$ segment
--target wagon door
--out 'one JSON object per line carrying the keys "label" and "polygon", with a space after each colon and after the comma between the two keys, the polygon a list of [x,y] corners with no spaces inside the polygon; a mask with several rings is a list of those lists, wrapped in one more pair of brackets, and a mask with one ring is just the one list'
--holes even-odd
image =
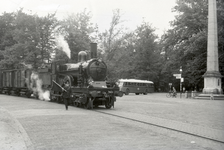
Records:
{"label": "wagon door", "polygon": [[25,79],[26,81],[25,74],[25,70],[22,70],[20,74],[21,78],[20,77],[21,83],[20,81],[21,87],[24,87],[22,88],[26,87],[26,84]]}
{"label": "wagon door", "polygon": [[25,84],[24,82],[25,86],[25,87],[29,88],[30,84],[30,80],[32,72],[32,71],[28,69],[29,70],[25,70]]}
{"label": "wagon door", "polygon": [[11,78],[12,80],[12,73],[9,71],[7,71],[6,74],[6,87],[11,87],[12,85]]}
{"label": "wagon door", "polygon": [[4,87],[6,87],[6,72],[3,72],[2,75],[3,76],[2,85]]}
{"label": "wagon door", "polygon": [[17,84],[18,88],[21,88],[22,86],[21,71],[22,70],[18,70],[17,73]]}
{"label": "wagon door", "polygon": [[18,87],[17,80],[17,70],[13,70],[15,71],[12,71],[12,87],[16,87],[17,88]]}
{"label": "wagon door", "polygon": [[0,88],[4,87],[3,86],[3,82],[2,84],[3,78],[3,74],[2,76],[3,73],[1,69],[0,72]]}

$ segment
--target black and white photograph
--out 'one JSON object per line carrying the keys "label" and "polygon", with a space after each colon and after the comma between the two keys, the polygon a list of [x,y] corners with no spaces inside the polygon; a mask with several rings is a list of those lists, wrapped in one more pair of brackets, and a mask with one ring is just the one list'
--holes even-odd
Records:
{"label": "black and white photograph", "polygon": [[0,0],[0,150],[224,150],[224,0],[219,0],[67,0]]}

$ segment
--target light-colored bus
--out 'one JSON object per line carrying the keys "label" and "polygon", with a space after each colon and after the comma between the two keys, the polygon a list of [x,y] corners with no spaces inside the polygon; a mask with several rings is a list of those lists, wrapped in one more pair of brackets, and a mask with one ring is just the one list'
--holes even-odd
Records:
{"label": "light-colored bus", "polygon": [[135,93],[137,95],[142,94],[147,95],[145,94],[154,92],[154,83],[151,81],[144,80],[130,79],[120,79],[118,82],[118,83],[120,90],[121,91],[126,95],[128,95],[130,93]]}

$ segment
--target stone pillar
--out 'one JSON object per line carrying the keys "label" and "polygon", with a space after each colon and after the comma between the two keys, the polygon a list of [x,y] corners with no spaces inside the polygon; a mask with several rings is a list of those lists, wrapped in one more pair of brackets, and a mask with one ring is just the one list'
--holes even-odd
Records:
{"label": "stone pillar", "polygon": [[222,77],[219,71],[218,52],[218,44],[217,25],[217,17],[216,0],[208,0],[208,31],[207,50],[207,70],[205,74],[203,75],[204,79],[204,86],[203,93],[207,94],[208,93],[221,93],[221,77]]}

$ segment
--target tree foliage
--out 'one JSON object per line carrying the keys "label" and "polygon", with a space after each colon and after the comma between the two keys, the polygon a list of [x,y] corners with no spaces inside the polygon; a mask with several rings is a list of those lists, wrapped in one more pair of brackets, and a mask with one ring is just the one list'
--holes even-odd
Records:
{"label": "tree foliage", "polygon": [[[203,88],[203,77],[202,77],[206,70],[207,46],[207,31],[208,17],[207,19],[208,13],[208,1],[206,0],[196,1],[198,0],[178,0],[177,4],[174,8],[174,11],[179,13],[178,14],[175,19],[172,23],[173,29],[170,29],[163,37],[161,41],[162,46],[165,53],[164,59],[166,60],[166,64],[163,69],[165,72],[169,72],[169,75],[166,75],[170,78],[175,73],[179,73],[178,71],[181,65],[183,69],[183,76],[185,80],[184,83],[187,90],[194,89],[198,90]],[[221,19],[223,23],[223,18],[221,15],[223,11],[223,1],[217,1],[218,11],[218,18],[219,22],[218,26],[219,40],[220,38],[221,34],[223,38],[223,24],[219,23]],[[221,6],[222,3],[222,9],[220,8]]]}
{"label": "tree foliage", "polygon": [[54,46],[53,39],[53,31],[55,27],[56,21],[53,14],[46,17],[41,18],[35,15],[29,15],[25,13],[21,9],[15,13],[7,14],[3,14],[0,19],[5,20],[3,19],[8,18],[7,21],[2,22],[1,26],[6,28],[2,28],[1,45],[1,53],[3,57],[0,63],[3,68],[16,68],[23,64],[31,64],[35,68],[41,65],[46,60],[50,61],[50,55]]}
{"label": "tree foliage", "polygon": [[12,31],[16,28],[15,27],[13,23],[13,22],[15,18],[15,14],[13,13],[5,13],[1,16],[0,17],[0,49],[1,51],[5,49],[5,48],[14,44],[16,42],[13,39]]}
{"label": "tree foliage", "polygon": [[[217,13],[218,19],[217,17],[218,27],[218,40],[219,40],[218,42],[219,46],[218,44],[219,52],[219,57],[220,71],[223,76],[224,74],[224,2],[222,0],[218,0],[217,3]],[[223,77],[223,81],[224,83],[224,79]]]}
{"label": "tree foliage", "polygon": [[150,80],[154,81],[157,79],[158,71],[158,63],[159,59],[160,51],[158,48],[156,40],[157,40],[157,37],[154,32],[155,30],[147,23],[143,22],[141,26],[140,26],[135,30],[136,38],[135,46],[136,54],[135,58],[134,58],[136,62],[136,67],[135,67],[138,71],[136,74],[137,78]]}
{"label": "tree foliage", "polygon": [[90,12],[88,12],[87,13],[86,8],[83,12],[75,14],[69,15],[65,20],[60,23],[61,24],[60,31],[61,29],[61,34],[64,35],[65,39],[68,43],[69,47],[71,51],[71,60],[74,60],[72,61],[77,62],[78,60],[78,53],[81,51],[89,50],[90,48],[90,43],[94,40],[91,38],[91,34],[95,32],[97,28],[93,26],[94,25],[90,22],[91,16]]}
{"label": "tree foliage", "polygon": [[108,66],[108,78],[112,80],[116,80],[122,78],[134,78],[147,80],[151,80],[157,82],[159,81],[158,77],[159,69],[159,61],[160,51],[158,48],[158,44],[156,41],[157,37],[154,33],[155,29],[152,28],[149,23],[143,22],[135,31],[131,32],[126,32],[121,26],[122,22],[121,17],[120,10],[113,10],[113,16],[111,21],[110,28],[104,32],[100,35],[101,39],[101,43],[100,44],[103,49],[103,58],[106,62]]}
{"label": "tree foliage", "polygon": [[51,60],[51,55],[55,50],[55,34],[57,33],[57,29],[59,25],[59,23],[57,19],[55,18],[55,14],[48,14],[47,16],[43,17],[36,17],[36,23],[37,25],[36,30],[38,33],[39,41],[37,45],[38,50],[40,51],[39,53],[41,57],[41,61],[42,63],[45,61],[50,62]]}
{"label": "tree foliage", "polygon": [[117,61],[120,57],[121,55],[119,54],[123,54],[122,49],[122,40],[124,40],[126,36],[121,34],[123,29],[124,28],[120,27],[121,23],[122,23],[120,11],[119,9],[115,9],[117,10],[113,10],[113,14],[109,29],[101,33],[99,33],[99,41],[98,46],[101,53],[101,55],[102,59],[106,62],[108,69],[108,78],[110,78],[112,80],[116,80],[117,76],[115,74],[121,69],[117,68],[119,61]]}

